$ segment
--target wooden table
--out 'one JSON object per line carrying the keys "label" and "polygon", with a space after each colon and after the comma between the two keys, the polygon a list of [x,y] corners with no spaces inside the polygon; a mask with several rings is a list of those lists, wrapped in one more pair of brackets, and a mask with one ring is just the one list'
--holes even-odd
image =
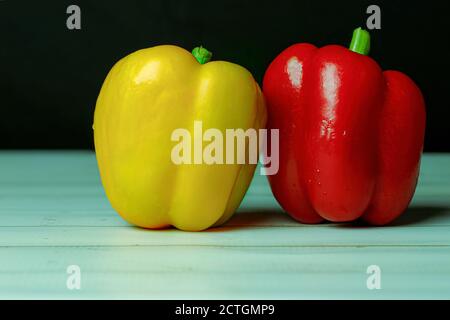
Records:
{"label": "wooden table", "polygon": [[[256,175],[238,214],[223,227],[200,233],[183,232],[177,230],[149,231],[133,227],[124,222],[111,208],[104,194],[99,178],[94,153],[85,151],[52,152],[14,151],[1,151],[0,159],[0,298],[138,298],[161,299],[231,299],[390,298],[450,298],[450,155],[426,154],[423,158],[421,179],[413,202],[407,213],[390,226],[379,228],[342,224],[301,225],[283,213],[273,198],[265,177]],[[368,278],[367,267],[377,265],[381,271],[381,289],[368,290],[366,283]],[[67,288],[68,267],[74,265],[80,268],[81,290]]]}

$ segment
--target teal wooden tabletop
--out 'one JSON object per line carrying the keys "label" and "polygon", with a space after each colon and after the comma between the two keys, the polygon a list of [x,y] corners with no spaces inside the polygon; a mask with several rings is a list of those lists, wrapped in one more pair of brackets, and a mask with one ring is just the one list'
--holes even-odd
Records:
{"label": "teal wooden tabletop", "polygon": [[73,299],[95,298],[196,299],[333,299],[450,298],[450,154],[427,154],[423,157],[421,174],[415,198],[407,212],[389,227],[375,227],[347,224],[302,225],[289,218],[276,203],[264,176],[256,175],[239,211],[225,226],[198,233],[178,231],[174,229],[153,231],[132,227],[122,220],[109,205],[100,182],[94,153],[85,151],[51,152],[1,151],[0,157],[0,298]]}

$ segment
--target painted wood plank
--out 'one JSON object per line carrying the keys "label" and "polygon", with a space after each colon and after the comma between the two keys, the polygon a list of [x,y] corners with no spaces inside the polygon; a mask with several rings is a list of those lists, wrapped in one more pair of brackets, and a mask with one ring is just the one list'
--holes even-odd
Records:
{"label": "painted wood plank", "polygon": [[[358,298],[382,299],[393,298],[450,298],[450,248],[290,248],[232,247],[228,248],[162,247],[117,247],[109,248],[87,247],[51,248],[0,248],[0,298],[124,298],[181,299],[265,299]],[[81,291],[73,291],[66,289],[67,267],[75,264],[81,268]],[[381,290],[367,290],[367,267],[374,264],[381,268]]]}
{"label": "painted wood plank", "polygon": [[[114,227],[127,226],[114,212],[104,194],[98,175],[94,154],[90,152],[9,152],[1,151],[0,156],[0,171],[2,178],[0,182],[0,226],[110,226]],[[450,155],[426,154],[423,159],[422,173],[417,191],[411,207],[396,223],[402,225],[450,225]],[[227,225],[232,226],[249,225],[260,226],[301,226],[284,214],[272,195],[265,177],[255,174],[255,178],[238,212],[245,213],[236,215]]]}
{"label": "painted wood plank", "polygon": [[450,227],[422,227],[418,228],[398,227],[387,227],[379,228],[338,226],[331,228],[318,228],[306,226],[296,228],[280,227],[256,227],[250,226],[217,228],[202,232],[183,232],[174,229],[162,230],[147,230],[134,227],[124,228],[94,227],[15,227],[1,228],[0,247],[21,246],[212,246],[217,247],[226,246],[279,247],[288,246],[307,247],[325,247],[392,246],[450,246]]}
{"label": "painted wood plank", "polygon": [[[129,225],[118,216],[112,208],[104,209],[57,209],[53,208],[48,210],[42,209],[32,211],[29,209],[0,209],[0,228],[5,227],[72,227],[70,226],[79,227],[129,227]],[[246,207],[242,207],[238,212],[225,226],[232,227],[255,226],[273,227],[284,227],[299,228],[306,227],[292,219],[280,209],[277,208],[273,209],[256,206],[252,208]],[[450,209],[442,206],[436,207],[427,205],[423,206],[412,205],[404,215],[394,222],[391,226],[407,226],[411,228],[427,226],[434,226],[439,227],[446,226],[450,226]],[[328,223],[326,224],[314,225],[306,226],[312,228],[331,227],[335,227],[335,224]],[[350,222],[349,226],[354,225]]]}
{"label": "painted wood plank", "polygon": [[[239,211],[226,226],[201,233],[191,233],[175,230],[151,231],[134,228],[122,221],[110,206],[102,189],[93,152],[32,152],[0,151],[0,297],[19,298],[112,298],[116,297],[141,298],[385,298],[450,298],[450,155],[438,154],[426,154],[423,158],[421,175],[415,198],[407,213],[387,228],[372,228],[350,224],[325,224],[313,226],[299,224],[285,215],[272,196],[265,177],[256,175]],[[65,269],[70,264],[79,264],[83,271],[83,289],[79,293],[65,289],[66,274]],[[365,287],[366,269],[369,264],[379,264],[383,271],[383,290],[371,291]]]}

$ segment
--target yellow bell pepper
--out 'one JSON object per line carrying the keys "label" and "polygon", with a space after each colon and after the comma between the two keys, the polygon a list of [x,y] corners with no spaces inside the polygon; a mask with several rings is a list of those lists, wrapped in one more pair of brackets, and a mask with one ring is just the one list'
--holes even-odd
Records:
{"label": "yellow bell pepper", "polygon": [[241,202],[254,174],[256,164],[174,164],[171,155],[175,142],[170,138],[174,130],[181,128],[193,131],[195,121],[202,121],[203,129],[216,128],[225,135],[225,129],[259,129],[265,127],[266,111],[261,90],[249,71],[238,65],[223,61],[208,62],[211,54],[202,47],[194,49],[193,54],[177,46],[163,45],[137,51],[120,60],[110,71],[101,89],[96,105],[93,125],[96,154],[102,182],[107,196],[114,209],[129,223],[146,228],[163,228],[171,225],[183,230],[197,231],[222,224],[230,218]]}

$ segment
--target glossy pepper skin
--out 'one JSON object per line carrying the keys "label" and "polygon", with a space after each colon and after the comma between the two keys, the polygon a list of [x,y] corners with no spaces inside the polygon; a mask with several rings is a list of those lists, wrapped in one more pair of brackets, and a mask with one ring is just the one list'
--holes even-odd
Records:
{"label": "glossy pepper skin", "polygon": [[229,128],[264,128],[266,120],[266,110],[261,90],[251,74],[241,66],[223,61],[207,62],[210,56],[195,56],[180,47],[166,45],[140,50],[120,60],[108,74],[97,100],[94,119],[94,134],[96,154],[102,182],[108,198],[114,209],[129,223],[146,228],[162,228],[172,225],[182,230],[197,231],[222,224],[232,215],[239,205],[249,185],[255,169],[255,164],[175,164],[171,158],[172,148],[178,143],[170,140],[174,129],[184,128],[193,131],[194,121],[202,121],[203,129],[216,128],[224,132]]}
{"label": "glossy pepper skin", "polygon": [[352,44],[354,51],[335,45],[318,48],[310,44],[296,44],[283,51],[269,66],[264,76],[263,87],[268,109],[268,128],[280,128],[280,169],[277,174],[269,177],[272,190],[279,203],[292,217],[303,223],[319,223],[325,219],[336,222],[351,221],[360,218],[374,225],[384,225],[398,217],[407,207],[414,193],[418,177],[425,127],[425,104],[420,90],[410,78],[397,71],[382,71],[376,62],[363,53],[368,53],[369,34],[358,27],[355,31]]}

